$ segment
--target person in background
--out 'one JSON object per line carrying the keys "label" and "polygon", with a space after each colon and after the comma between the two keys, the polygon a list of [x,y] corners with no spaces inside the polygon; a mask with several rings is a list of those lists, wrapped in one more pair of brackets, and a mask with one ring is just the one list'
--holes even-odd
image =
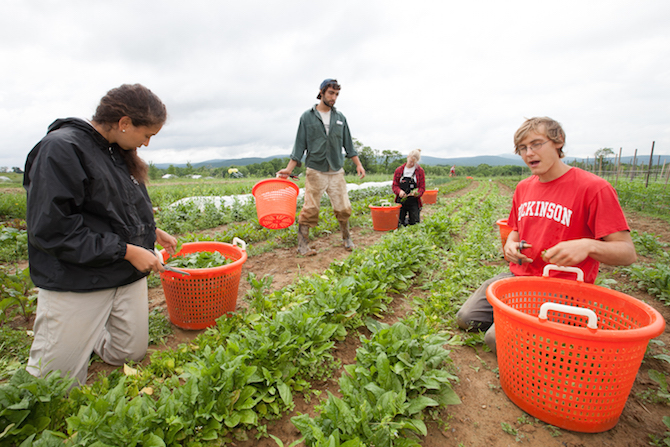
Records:
{"label": "person in background", "polygon": [[354,147],[350,131],[345,116],[334,107],[341,88],[336,79],[326,79],[321,83],[317,98],[321,101],[302,114],[293,150],[286,168],[278,171],[277,176],[283,178],[290,176],[294,168],[301,165],[301,161],[306,152],[305,200],[298,221],[298,253],[308,256],[316,255],[316,251],[309,246],[309,230],[318,224],[321,197],[327,193],[332,205],[334,213],[340,227],[345,249],[351,250],[355,247],[350,235],[349,220],[352,210],[347,191],[343,168],[344,162],[343,150],[356,166],[359,178],[365,177],[365,170]]}
{"label": "person in background", "polygon": [[414,149],[408,154],[406,163],[400,166],[395,170],[392,185],[392,189],[396,197],[395,202],[401,204],[401,208],[399,214],[399,227],[406,225],[413,225],[420,222],[420,211],[422,207],[422,202],[421,198],[425,191],[425,172],[419,164],[421,151],[420,149]]}
{"label": "person in background", "polygon": [[59,119],[49,126],[47,135],[32,149],[27,158],[23,185],[27,193],[27,227],[30,275],[38,290],[34,336],[27,369],[34,376],[44,376],[54,369],[77,379],[80,384],[86,383],[89,359],[93,352],[110,365],[120,365],[128,361],[139,361],[145,356],[148,346],[148,294],[146,277],[152,271],[163,272],[163,266],[153,251],[156,242],[173,255],[177,242],[175,238],[156,227],[151,203],[146,188],[148,166],[137,154],[137,147],[148,146],[150,139],[160,131],[167,118],[166,107],[156,95],[143,85],[124,85],[111,90],[103,97],[90,121],[76,118]]}
{"label": "person in background", "polygon": [[449,177],[451,177],[455,176],[455,165],[452,165],[451,169],[450,167],[450,172]]}
{"label": "person in background", "polygon": [[[583,270],[585,282],[594,283],[598,274],[600,262],[610,265],[631,265],[637,257],[628,225],[614,189],[609,182],[590,173],[563,163],[565,134],[560,124],[551,118],[539,117],[526,120],[514,135],[515,154],[520,155],[533,175],[517,184],[507,224],[512,228],[504,248],[505,257],[510,263],[510,270],[485,281],[467,300],[456,315],[457,324],[464,330],[486,331],[485,342],[495,353],[495,330],[492,305],[486,300],[486,289],[494,281],[513,276],[542,276],[545,265],[573,266]],[[574,273],[551,271],[550,276],[574,280]]]}

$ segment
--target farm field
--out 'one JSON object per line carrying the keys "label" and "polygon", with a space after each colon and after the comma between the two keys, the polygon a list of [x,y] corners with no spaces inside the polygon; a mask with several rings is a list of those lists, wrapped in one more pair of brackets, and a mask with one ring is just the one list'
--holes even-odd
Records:
{"label": "farm field", "polygon": [[[505,269],[495,220],[506,217],[515,181],[480,179],[436,179],[429,188],[439,187],[438,203],[424,206],[421,225],[394,232],[374,232],[367,206],[390,194],[383,190],[351,195],[355,210],[352,220],[352,237],[358,248],[352,253],[345,251],[326,202],[312,245],[318,252],[313,258],[296,255],[295,227],[273,233],[253,227],[253,212],[244,208],[236,219],[213,227],[204,222],[181,233],[179,220],[172,217],[163,221],[182,241],[201,240],[231,241],[234,234],[247,240],[249,257],[242,270],[235,317],[211,330],[190,331],[171,326],[171,333],[149,349],[155,352],[139,365],[132,365],[141,374],[121,379],[123,370],[94,360],[89,370],[89,391],[69,399],[73,418],[65,427],[49,427],[72,436],[74,432],[89,433],[85,445],[93,445],[94,437],[123,420],[96,419],[86,410],[92,407],[100,412],[131,408],[131,402],[162,401],[167,394],[180,395],[199,376],[201,389],[180,401],[198,403],[189,410],[201,418],[178,429],[174,422],[179,412],[172,416],[171,432],[159,421],[150,426],[169,445],[229,445],[238,446],[341,445],[331,435],[327,414],[340,429],[352,429],[363,421],[386,432],[375,445],[478,446],[544,445],[549,446],[632,446],[665,445],[670,439],[664,417],[670,418],[670,398],[665,377],[670,375],[669,329],[651,343],[618,424],[607,432],[590,435],[555,428],[526,414],[510,401],[500,386],[496,356],[483,347],[483,335],[460,332],[453,320],[457,309],[481,281]],[[376,353],[368,372],[382,369],[379,358],[397,359],[384,338],[394,333],[411,334],[411,340],[423,340],[439,360],[429,361],[418,342],[416,363],[424,364],[422,379],[438,382],[439,394],[412,381],[400,395],[406,394],[409,408],[378,420],[366,419],[356,411],[356,389],[346,378],[355,375],[359,383],[370,378],[354,365],[366,365],[366,352]],[[600,284],[624,292],[650,304],[668,320],[668,276],[653,281],[644,276],[657,264],[667,263],[670,225],[663,215],[650,216],[630,205],[625,211],[635,235],[639,258],[636,268],[624,269],[601,266]],[[228,391],[211,377],[198,374],[216,369],[246,371],[252,379],[229,393],[235,397],[225,405],[239,409],[239,419],[203,408],[204,403],[221,398]],[[161,284],[153,280],[149,293],[151,311],[168,315]],[[311,346],[288,352],[289,360],[279,346],[318,330]],[[297,321],[280,344],[270,333],[283,331],[302,305],[313,321]],[[247,340],[266,333],[276,344],[259,354],[242,350],[253,345]],[[156,439],[137,433],[137,445],[161,445]],[[9,325],[29,331],[31,323],[16,316]],[[400,400],[386,401],[376,394],[377,406],[402,407]],[[237,408],[241,393],[250,398],[247,405]],[[251,368],[268,369],[262,381]],[[132,435],[128,416],[123,429]],[[393,369],[402,376],[403,366],[397,363]],[[226,357],[237,348],[238,360]],[[26,267],[25,261],[18,260],[19,270]],[[323,321],[311,326],[319,314]],[[326,301],[334,295],[338,303]],[[193,210],[181,210],[186,217]],[[310,444],[298,441],[306,437]],[[286,364],[295,368],[281,369]]]}

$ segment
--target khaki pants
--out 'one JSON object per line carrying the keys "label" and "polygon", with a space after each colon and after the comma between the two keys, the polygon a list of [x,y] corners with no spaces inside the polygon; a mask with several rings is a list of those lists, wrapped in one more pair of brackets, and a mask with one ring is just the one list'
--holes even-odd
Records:
{"label": "khaki pants", "polygon": [[146,277],[131,284],[116,288],[86,293],[60,292],[38,289],[38,301],[34,331],[35,337],[31,348],[27,371],[33,375],[44,377],[49,371],[60,370],[63,377],[68,371],[71,377],[76,377],[81,384],[85,384],[91,353],[96,352],[106,364],[121,365],[127,361],[141,361],[145,355],[148,345],[148,294]]}
{"label": "khaki pants", "polygon": [[343,172],[336,174],[326,174],[311,168],[307,168],[306,172],[304,204],[299,216],[298,223],[313,228],[318,224],[321,199],[324,193],[327,193],[332,205],[336,219],[340,222],[347,222],[352,213],[352,208],[347,194],[346,183]]}
{"label": "khaki pants", "polygon": [[496,352],[495,341],[495,328],[493,316],[493,308],[486,298],[486,290],[490,284],[498,280],[509,278],[515,276],[510,272],[504,272],[486,281],[470,296],[457,313],[456,318],[457,325],[467,331],[486,331],[485,338],[485,342],[494,353]]}

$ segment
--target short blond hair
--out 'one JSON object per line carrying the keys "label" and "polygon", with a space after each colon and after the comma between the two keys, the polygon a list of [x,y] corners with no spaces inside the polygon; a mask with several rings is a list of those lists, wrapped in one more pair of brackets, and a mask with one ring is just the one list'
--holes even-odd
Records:
{"label": "short blond hair", "polygon": [[414,149],[409,152],[408,156],[410,156],[415,159],[417,163],[420,161],[421,155],[421,149]]}
{"label": "short blond hair", "polygon": [[514,138],[515,154],[520,155],[519,145],[524,138],[532,131],[544,135],[551,141],[560,146],[558,149],[559,157],[563,159],[564,155],[563,148],[565,144],[566,136],[561,124],[554,120],[548,117],[536,117],[527,119],[515,133]]}

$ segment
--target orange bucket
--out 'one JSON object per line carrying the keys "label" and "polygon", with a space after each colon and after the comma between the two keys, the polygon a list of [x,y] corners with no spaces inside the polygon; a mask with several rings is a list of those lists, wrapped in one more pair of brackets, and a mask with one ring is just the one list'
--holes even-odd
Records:
{"label": "orange bucket", "polygon": [[278,178],[263,180],[257,183],[252,190],[252,194],[255,198],[258,219],[261,226],[270,229],[282,229],[291,226],[295,220],[297,200],[299,192],[299,187],[291,181],[285,179]]}
{"label": "orange bucket", "polygon": [[512,230],[512,228],[508,226],[508,219],[501,219],[497,221],[496,222],[496,223],[499,227],[500,235],[502,246],[504,252],[504,247],[506,243],[508,237]]}
{"label": "orange bucket", "polygon": [[501,385],[508,397],[525,412],[549,424],[572,431],[595,433],[608,430],[616,425],[622,412],[646,350],[648,341],[662,333],[665,326],[664,318],[654,309],[641,301],[617,291],[577,281],[546,277],[550,269],[576,271],[584,275],[578,268],[545,266],[544,277],[518,277],[502,279],[491,284],[487,290],[487,298],[493,307],[496,337],[496,346]]}
{"label": "orange bucket", "polygon": [[[198,330],[213,326],[216,319],[224,314],[235,311],[242,268],[247,259],[246,244],[236,237],[232,245],[220,242],[198,242],[184,243],[180,251],[175,255],[181,255],[199,252],[218,252],[234,262],[226,265],[210,268],[195,269],[179,268],[191,274],[190,276],[168,271],[162,272],[160,276],[171,322],[182,329]],[[161,254],[166,262],[170,256],[162,249]],[[241,243],[241,248],[235,244]]]}
{"label": "orange bucket", "polygon": [[424,193],[421,198],[423,204],[436,204],[438,191],[437,189],[433,190],[428,190],[424,191]]}
{"label": "orange bucket", "polygon": [[393,205],[389,202],[382,202],[382,206],[376,206],[370,205],[372,221],[374,230],[379,231],[388,231],[397,229],[401,205],[397,204]]}

